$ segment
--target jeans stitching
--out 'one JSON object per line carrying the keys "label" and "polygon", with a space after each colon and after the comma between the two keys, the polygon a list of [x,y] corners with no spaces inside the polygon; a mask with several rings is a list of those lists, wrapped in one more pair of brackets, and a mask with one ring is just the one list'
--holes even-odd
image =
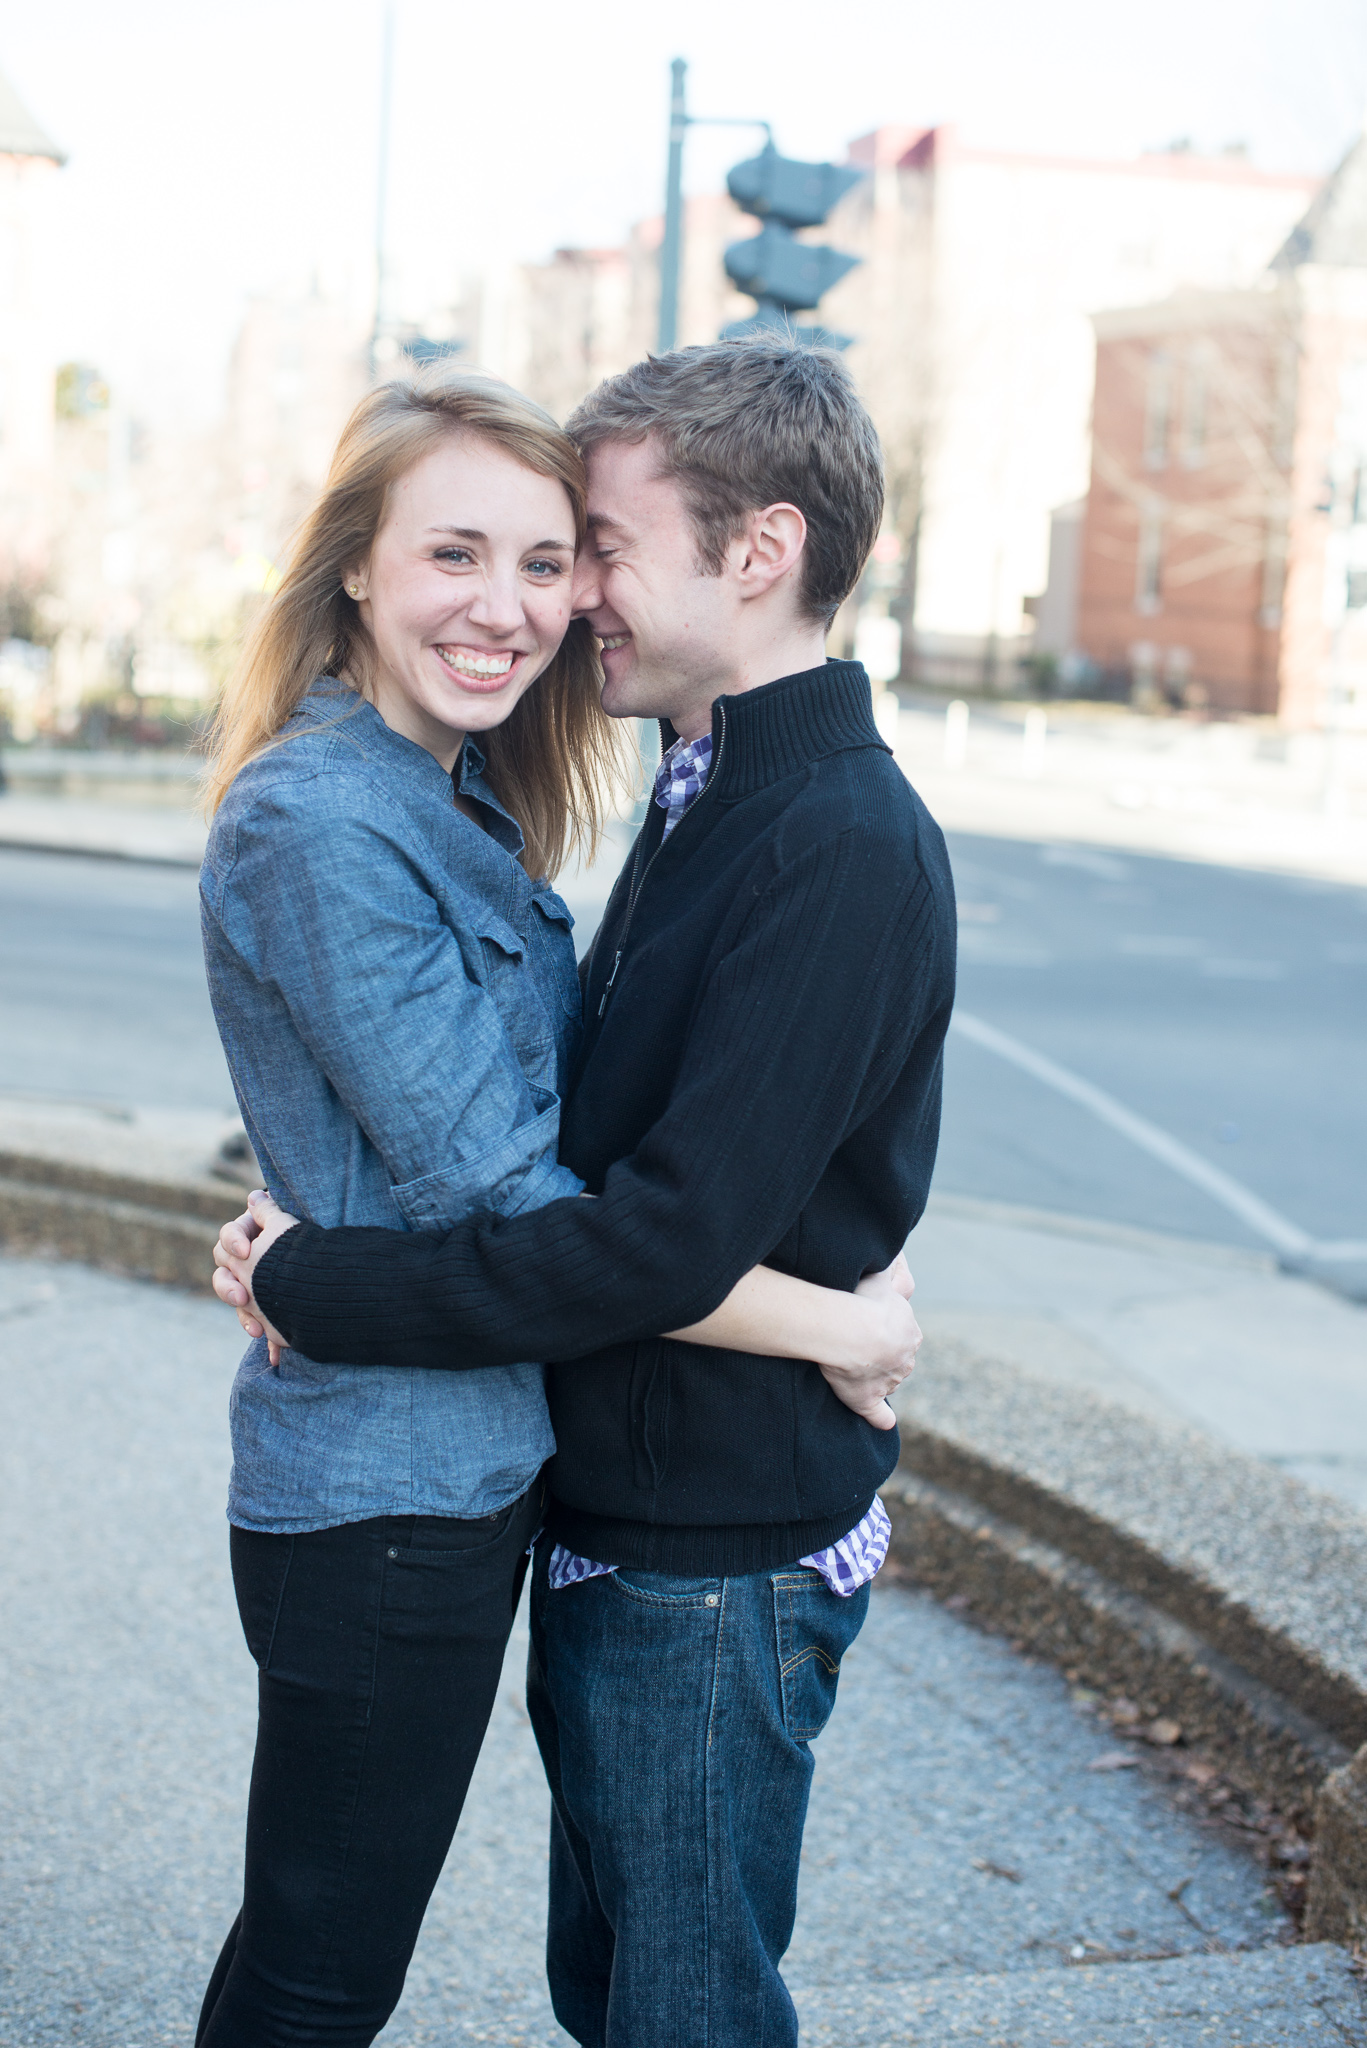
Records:
{"label": "jeans stitching", "polygon": [[716,1785],[712,1745],[712,1736],[720,1689],[722,1653],[729,1581],[723,1577],[716,1619],[713,1683],[709,1705],[704,1765],[704,1809],[706,1872],[703,1903],[703,1980],[704,1988],[703,2030],[699,2048],[709,2048],[712,2015],[710,1941],[713,1900],[713,1873],[717,1844],[713,1810]]}
{"label": "jeans stitching", "polygon": [[291,1573],[295,1554],[295,1536],[290,1536],[289,1541],[289,1549],[277,1596],[264,1659],[261,1669],[268,1672],[288,1581]]}
{"label": "jeans stitching", "polygon": [[371,1657],[370,1685],[365,1726],[365,1736],[358,1765],[346,1833],[346,1847],[343,1855],[332,1919],[327,1945],[324,1951],[320,1974],[325,1973],[332,1958],[347,1882],[354,1842],[357,1810],[368,1756],[370,1735],[373,1727],[373,1713],[387,1573],[386,1562],[381,1563],[379,1596],[376,1605]]}

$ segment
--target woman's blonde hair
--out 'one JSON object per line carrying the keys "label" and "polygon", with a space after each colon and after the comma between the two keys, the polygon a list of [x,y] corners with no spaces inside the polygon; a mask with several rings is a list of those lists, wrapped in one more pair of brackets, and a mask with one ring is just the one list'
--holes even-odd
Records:
{"label": "woman's blonde hair", "polygon": [[[357,404],[339,440],[324,489],[294,537],[282,578],[247,641],[218,709],[204,794],[212,815],[243,766],[275,742],[317,676],[331,674],[365,694],[375,653],[356,604],[343,589],[343,576],[367,559],[384,516],[389,490],[431,448],[452,434],[469,434],[562,485],[571,503],[577,545],[585,534],[585,476],[582,458],[564,432],[535,403],[489,376],[437,365],[374,388]],[[554,875],[573,847],[591,856],[602,828],[609,793],[622,777],[623,749],[601,704],[602,675],[593,635],[581,619],[574,622],[555,657],[502,724],[475,736],[487,763],[487,780],[525,835],[524,865],[531,876]]]}

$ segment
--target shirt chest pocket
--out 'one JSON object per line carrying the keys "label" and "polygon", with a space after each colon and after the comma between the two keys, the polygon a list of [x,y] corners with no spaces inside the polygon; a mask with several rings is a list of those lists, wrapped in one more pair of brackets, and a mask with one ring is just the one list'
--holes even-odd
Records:
{"label": "shirt chest pocket", "polygon": [[566,905],[553,890],[546,888],[535,892],[530,907],[530,932],[535,951],[538,979],[549,1003],[557,1003],[565,1015],[578,1021],[581,1011],[581,994],[573,935],[573,919]]}
{"label": "shirt chest pocket", "polygon": [[558,1035],[549,1009],[543,998],[531,948],[536,939],[525,940],[513,926],[487,908],[475,919],[474,936],[479,951],[469,965],[495,1007],[525,1075],[534,1082],[549,1078],[548,1085],[554,1085]]}

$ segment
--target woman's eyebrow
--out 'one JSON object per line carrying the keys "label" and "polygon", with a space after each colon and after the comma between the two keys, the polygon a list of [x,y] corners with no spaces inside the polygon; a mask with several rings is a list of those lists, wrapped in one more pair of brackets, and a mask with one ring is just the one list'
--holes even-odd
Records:
{"label": "woman's eyebrow", "polygon": [[[462,540],[483,543],[487,543],[489,536],[481,530],[462,528],[450,525],[434,525],[428,529],[429,533],[437,533]],[[541,540],[531,545],[527,552],[561,551],[575,553],[575,543],[571,540],[557,538]]]}

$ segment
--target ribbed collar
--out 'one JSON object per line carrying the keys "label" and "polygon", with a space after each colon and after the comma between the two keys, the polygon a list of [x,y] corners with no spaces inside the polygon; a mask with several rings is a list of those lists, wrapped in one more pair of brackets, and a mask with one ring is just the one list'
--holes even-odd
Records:
{"label": "ribbed collar", "polygon": [[[868,745],[888,751],[874,721],[870,681],[861,663],[833,659],[821,666],[741,693],[720,697],[713,706],[713,754],[711,784],[723,800],[740,797],[784,779],[812,761]],[[678,737],[668,721],[661,721],[662,741],[665,749]]]}

